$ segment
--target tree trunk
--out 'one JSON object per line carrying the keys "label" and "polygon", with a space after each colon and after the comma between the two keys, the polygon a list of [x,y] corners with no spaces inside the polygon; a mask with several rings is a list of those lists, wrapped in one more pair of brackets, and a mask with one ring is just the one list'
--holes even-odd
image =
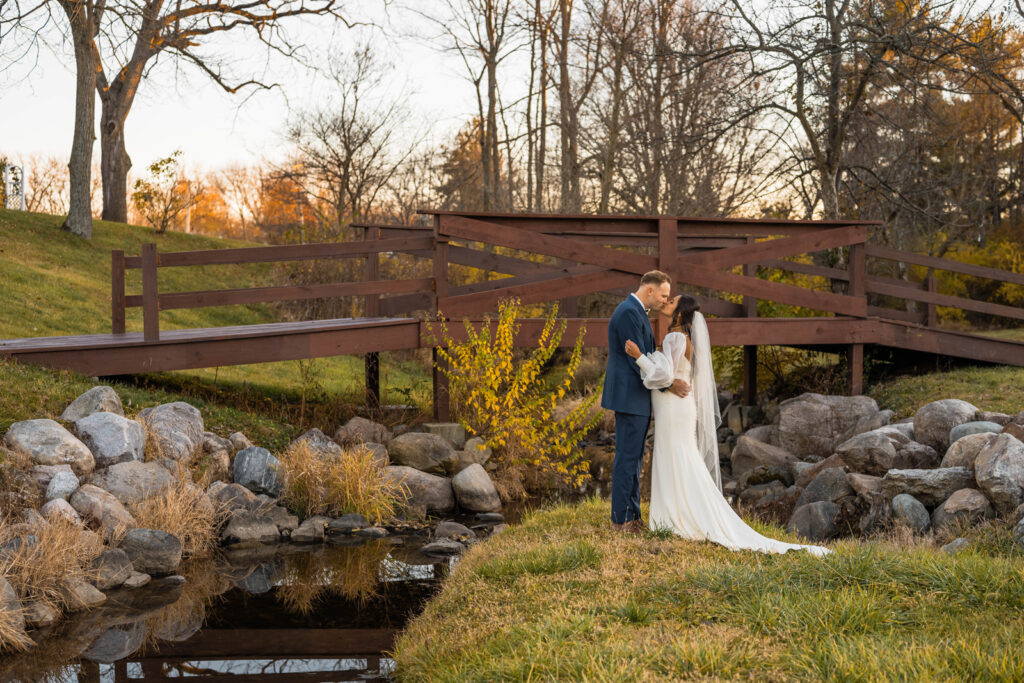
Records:
{"label": "tree trunk", "polygon": [[114,104],[110,98],[102,98],[100,134],[101,138],[101,171],[103,198],[102,220],[127,223],[127,177],[132,164],[126,149],[124,137],[124,118],[121,114],[121,109]]}
{"label": "tree trunk", "polygon": [[74,130],[70,159],[68,164],[70,180],[70,199],[68,216],[62,227],[75,235],[88,239],[92,237],[91,184],[92,149],[95,136],[95,93],[98,58],[94,43],[98,19],[91,4],[66,0],[60,3],[68,19],[71,28],[76,64],[76,88]]}
{"label": "tree trunk", "polygon": [[560,140],[561,162],[560,167],[561,213],[578,213],[580,208],[578,182],[573,183],[573,177],[576,173],[577,161],[575,157],[577,132],[574,122],[571,83],[568,66],[568,57],[570,42],[571,14],[572,8],[569,0],[560,0],[559,9],[560,21],[559,50],[559,102],[561,131]]}

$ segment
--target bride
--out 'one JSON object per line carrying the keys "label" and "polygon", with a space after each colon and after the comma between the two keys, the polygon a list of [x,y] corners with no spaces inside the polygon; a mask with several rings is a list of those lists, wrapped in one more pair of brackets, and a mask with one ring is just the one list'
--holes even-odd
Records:
{"label": "bride", "polygon": [[733,550],[745,549],[781,554],[794,549],[805,549],[818,556],[831,552],[824,547],[786,543],[762,536],[743,522],[722,495],[717,442],[717,427],[721,421],[713,372],[707,327],[696,300],[684,294],[676,298],[669,331],[663,341],[662,350],[643,355],[632,339],[626,342],[625,352],[636,360],[646,387],[651,388],[667,386],[676,377],[691,383],[692,391],[684,399],[668,391],[652,390],[652,409],[655,425],[650,512],[649,522],[651,529],[670,528],[677,535],[693,540],[709,540]]}

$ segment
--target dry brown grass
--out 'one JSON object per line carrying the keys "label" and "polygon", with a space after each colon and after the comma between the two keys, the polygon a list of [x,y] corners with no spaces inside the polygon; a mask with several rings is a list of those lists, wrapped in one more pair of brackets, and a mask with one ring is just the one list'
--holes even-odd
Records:
{"label": "dry brown grass", "polygon": [[320,514],[335,515],[350,513],[358,513],[378,522],[394,516],[405,496],[404,487],[386,477],[382,466],[375,460],[373,452],[360,446],[345,449],[338,458],[326,458],[301,441],[291,445],[280,457],[284,486],[282,498],[290,508],[306,517]]}
{"label": "dry brown grass", "polygon": [[[39,602],[62,613],[70,607],[62,582],[71,579],[91,580],[93,573],[88,567],[91,562],[102,550],[102,544],[96,535],[83,535],[81,527],[71,521],[55,518],[44,525],[32,526],[32,533],[39,541],[33,545],[23,544],[20,548],[0,558],[0,575],[5,577],[23,602]],[[11,540],[16,534],[12,533],[11,524],[4,522],[0,528],[0,543]]]}
{"label": "dry brown grass", "polygon": [[218,528],[226,517],[227,511],[225,507],[211,502],[202,489],[179,478],[176,483],[158,495],[128,506],[139,527],[162,530],[175,536],[181,541],[184,555],[194,557],[209,556],[218,545]]}
{"label": "dry brown grass", "polygon": [[289,611],[304,614],[310,613],[318,599],[327,594],[332,594],[351,600],[365,601],[377,594],[380,580],[379,576],[381,562],[388,556],[389,546],[380,541],[373,541],[356,547],[339,549],[327,548],[321,553],[297,553],[286,557],[286,563],[276,595]]}
{"label": "dry brown grass", "polygon": [[23,629],[23,609],[11,610],[0,604],[0,652],[9,652],[24,651],[35,643],[26,635]]}

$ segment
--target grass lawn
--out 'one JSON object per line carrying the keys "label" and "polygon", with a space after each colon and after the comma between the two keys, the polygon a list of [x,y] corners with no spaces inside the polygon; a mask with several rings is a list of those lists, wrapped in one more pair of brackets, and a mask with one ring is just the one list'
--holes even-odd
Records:
{"label": "grass lawn", "polygon": [[1005,366],[988,367],[965,367],[919,375],[898,376],[868,387],[866,393],[875,399],[881,408],[894,410],[899,418],[912,416],[918,408],[932,401],[949,398],[958,398],[969,402],[981,409],[1014,415],[1024,409],[1024,368]]}
{"label": "grass lawn", "polygon": [[[564,505],[531,514],[519,525],[467,552],[438,595],[397,640],[395,656],[399,681],[532,681],[555,680],[608,681],[690,680],[876,680],[939,681],[1024,679],[1024,611],[1024,566],[1005,533],[953,557],[927,547],[897,548],[895,544],[848,541],[833,544],[834,554],[820,559],[801,552],[778,556],[733,552],[714,545],[670,538],[621,536],[609,530],[607,502],[591,500],[578,505]],[[783,530],[759,526],[762,532],[793,541]]]}

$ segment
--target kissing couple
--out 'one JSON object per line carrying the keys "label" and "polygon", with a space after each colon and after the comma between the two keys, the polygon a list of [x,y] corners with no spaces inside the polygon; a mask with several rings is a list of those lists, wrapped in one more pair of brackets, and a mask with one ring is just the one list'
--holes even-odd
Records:
{"label": "kissing couple", "polygon": [[[651,530],[667,529],[686,539],[711,541],[731,549],[778,553],[801,548],[819,556],[831,552],[825,547],[787,543],[764,537],[746,524],[729,504],[721,492],[717,432],[721,420],[707,327],[696,299],[684,294],[671,298],[670,276],[660,271],[651,271],[642,276],[638,289],[618,305],[608,325],[609,355],[601,406],[615,412],[615,455],[613,465],[611,513],[612,529],[643,534],[645,529],[640,510],[640,475],[647,432],[653,415],[655,424],[649,523]],[[657,349],[648,311],[666,311],[672,318],[660,350]]]}

